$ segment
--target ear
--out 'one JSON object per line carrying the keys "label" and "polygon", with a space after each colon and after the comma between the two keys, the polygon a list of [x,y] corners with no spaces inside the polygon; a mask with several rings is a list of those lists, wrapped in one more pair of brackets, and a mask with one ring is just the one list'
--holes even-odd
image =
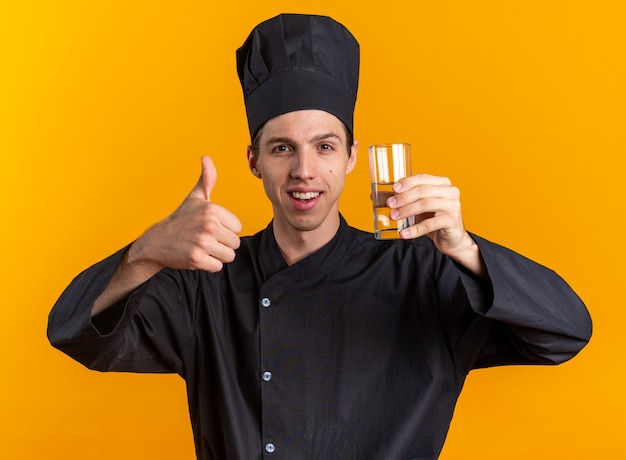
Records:
{"label": "ear", "polygon": [[249,168],[253,175],[258,178],[262,178],[261,174],[256,165],[256,158],[253,151],[251,146],[250,145],[247,149],[247,156]]}
{"label": "ear", "polygon": [[352,146],[351,147],[350,154],[346,168],[346,175],[352,172],[355,168],[357,159],[358,141],[355,140]]}

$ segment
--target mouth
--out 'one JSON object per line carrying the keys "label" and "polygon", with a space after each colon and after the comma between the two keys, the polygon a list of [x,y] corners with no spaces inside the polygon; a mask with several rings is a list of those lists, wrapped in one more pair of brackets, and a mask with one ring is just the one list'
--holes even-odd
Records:
{"label": "mouth", "polygon": [[322,192],[318,191],[289,191],[288,195],[292,204],[294,207],[294,209],[300,212],[306,212],[311,210],[315,208],[320,199]]}
{"label": "mouth", "polygon": [[296,192],[290,192],[290,195],[293,199],[303,201],[307,201],[313,199],[314,199],[320,196],[320,192],[300,192],[294,191]]}

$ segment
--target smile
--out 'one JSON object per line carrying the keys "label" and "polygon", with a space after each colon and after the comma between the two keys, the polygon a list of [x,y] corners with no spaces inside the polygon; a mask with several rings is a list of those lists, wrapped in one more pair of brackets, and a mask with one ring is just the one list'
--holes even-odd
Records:
{"label": "smile", "polygon": [[301,200],[308,200],[316,198],[320,195],[320,192],[291,192],[290,194],[294,199]]}

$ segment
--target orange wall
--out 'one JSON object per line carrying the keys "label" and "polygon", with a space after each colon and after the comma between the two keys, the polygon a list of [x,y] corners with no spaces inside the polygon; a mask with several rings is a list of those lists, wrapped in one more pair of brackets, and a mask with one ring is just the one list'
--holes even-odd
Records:
{"label": "orange wall", "polygon": [[461,398],[442,459],[606,459],[626,456],[623,325],[626,319],[623,264],[626,259],[624,222],[626,130],[626,8],[622,0],[488,1],[395,1],[382,8],[369,3],[318,0],[313,7],[295,7],[293,1],[242,2],[117,0],[103,2],[26,0],[0,3],[0,176],[2,271],[0,338],[0,459],[193,459],[183,383],[175,376],[103,374],[88,371],[47,345],[45,330],[48,311],[66,284],[82,269],[129,242],[152,223],[168,214],[184,197],[198,178],[201,154],[212,155],[220,174],[212,197],[242,217],[245,235],[264,227],[271,215],[260,184],[246,169],[245,150],[248,141],[245,114],[234,65],[234,52],[255,24],[282,11],[328,14],[345,23],[362,42],[362,77],[356,117],[356,135],[362,146],[359,166],[349,179],[341,209],[353,226],[371,228],[366,146],[375,142],[400,141],[413,143],[414,170],[449,176],[462,190],[466,225],[470,230],[524,253],[561,273],[588,304],[596,325],[592,343],[574,360],[560,367],[504,368],[472,372]]}

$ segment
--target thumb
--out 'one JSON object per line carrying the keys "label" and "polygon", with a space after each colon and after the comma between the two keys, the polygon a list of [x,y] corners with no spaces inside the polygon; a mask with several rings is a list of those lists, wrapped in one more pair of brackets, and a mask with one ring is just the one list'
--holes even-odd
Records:
{"label": "thumb", "polygon": [[201,160],[202,164],[202,170],[201,177],[191,193],[197,196],[210,202],[210,195],[214,187],[217,180],[217,172],[213,162],[208,156],[202,156]]}

